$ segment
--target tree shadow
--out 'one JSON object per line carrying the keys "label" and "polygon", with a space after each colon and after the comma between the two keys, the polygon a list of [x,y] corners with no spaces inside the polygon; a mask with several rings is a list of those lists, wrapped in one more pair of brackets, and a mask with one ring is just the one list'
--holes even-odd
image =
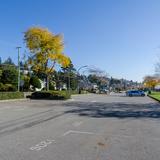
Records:
{"label": "tree shadow", "polygon": [[157,103],[136,104],[130,103],[123,103],[119,102],[111,103],[103,103],[99,102],[95,103],[83,102],[71,102],[64,105],[72,108],[64,113],[70,113],[75,114],[81,116],[85,116],[99,118],[113,118],[111,117],[118,118],[160,118],[160,105]]}

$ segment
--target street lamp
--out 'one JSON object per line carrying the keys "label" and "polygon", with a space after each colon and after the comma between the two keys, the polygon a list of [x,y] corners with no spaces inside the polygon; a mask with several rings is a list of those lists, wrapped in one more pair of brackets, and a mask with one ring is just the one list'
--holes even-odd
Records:
{"label": "street lamp", "polygon": [[22,47],[16,47],[16,48],[18,51],[18,93],[20,90],[20,48]]}
{"label": "street lamp", "polygon": [[70,75],[71,71],[69,67],[68,74],[68,87],[69,95],[71,90],[70,81],[71,83]]}
{"label": "street lamp", "polygon": [[77,88],[79,94],[80,92],[79,81],[78,76],[81,76],[80,75],[80,70],[89,66],[85,65],[78,68],[80,69],[77,70],[77,74],[79,75],[77,75],[78,87]]}
{"label": "street lamp", "polygon": [[86,65],[83,66],[79,67],[79,68],[77,71],[79,75],[79,71],[83,68],[89,67]]}

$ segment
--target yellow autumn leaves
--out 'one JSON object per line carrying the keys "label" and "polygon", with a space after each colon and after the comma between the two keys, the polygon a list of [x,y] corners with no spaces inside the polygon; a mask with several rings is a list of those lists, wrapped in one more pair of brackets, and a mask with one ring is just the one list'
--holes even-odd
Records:
{"label": "yellow autumn leaves", "polygon": [[160,84],[160,80],[156,77],[152,76],[154,77],[150,76],[146,76],[145,78],[144,76],[144,83],[143,81],[144,86],[149,88],[153,88],[158,84]]}
{"label": "yellow autumn leaves", "polygon": [[31,27],[33,28],[29,28],[25,33],[24,37],[27,47],[33,55],[30,61],[30,63],[36,72],[37,71],[41,71],[47,74],[52,73],[54,70],[55,64],[59,64],[61,66],[65,68],[70,65],[71,61],[70,58],[63,54],[64,47],[63,38],[60,34],[55,35],[52,33],[47,29],[42,28],[38,27]]}

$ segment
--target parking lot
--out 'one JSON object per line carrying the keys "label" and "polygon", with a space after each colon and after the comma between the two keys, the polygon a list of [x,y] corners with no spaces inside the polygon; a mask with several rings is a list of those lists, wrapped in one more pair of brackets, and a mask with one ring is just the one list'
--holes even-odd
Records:
{"label": "parking lot", "polygon": [[151,160],[149,159],[155,160],[159,159],[160,155],[160,104],[148,97],[127,97],[122,94],[101,95],[91,94],[86,95],[76,95],[67,101],[46,101],[42,100],[38,101],[33,100],[8,102],[0,102],[0,159],[5,160],[38,160],[42,159],[49,160],[106,160],[122,160],[126,159],[133,160]]}

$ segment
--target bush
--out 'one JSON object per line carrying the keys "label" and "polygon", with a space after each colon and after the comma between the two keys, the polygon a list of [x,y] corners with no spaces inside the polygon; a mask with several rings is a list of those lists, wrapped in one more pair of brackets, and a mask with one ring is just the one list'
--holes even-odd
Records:
{"label": "bush", "polygon": [[30,78],[30,84],[35,88],[33,89],[37,88],[41,88],[41,84],[39,79],[37,79],[39,78],[35,76]]}
{"label": "bush", "polygon": [[17,89],[18,88],[14,85],[10,84],[6,84],[0,83],[0,91],[16,91]]}
{"label": "bush", "polygon": [[5,85],[2,83],[0,83],[0,91],[6,91]]}
{"label": "bush", "polygon": [[16,68],[17,67],[9,66],[5,66],[2,70],[1,81],[2,83],[7,84],[15,84],[15,86],[18,82],[18,77],[17,79],[18,75],[18,72]]}
{"label": "bush", "polygon": [[50,81],[49,86],[50,91],[51,90],[55,90],[56,83],[54,81]]}
{"label": "bush", "polygon": [[0,92],[0,100],[13,99],[19,99],[24,98],[24,96],[23,92]]}
{"label": "bush", "polygon": [[5,86],[8,92],[9,91],[16,91],[17,89],[15,85],[9,84],[5,84]]}
{"label": "bush", "polygon": [[30,87],[30,77],[28,76],[23,76],[22,79],[24,82],[23,88],[22,86],[23,91],[29,91]]}
{"label": "bush", "polygon": [[68,99],[72,96],[68,93],[70,92],[64,91],[38,91],[40,92],[36,92],[32,93],[31,98],[32,99],[41,99],[56,100],[63,100]]}

